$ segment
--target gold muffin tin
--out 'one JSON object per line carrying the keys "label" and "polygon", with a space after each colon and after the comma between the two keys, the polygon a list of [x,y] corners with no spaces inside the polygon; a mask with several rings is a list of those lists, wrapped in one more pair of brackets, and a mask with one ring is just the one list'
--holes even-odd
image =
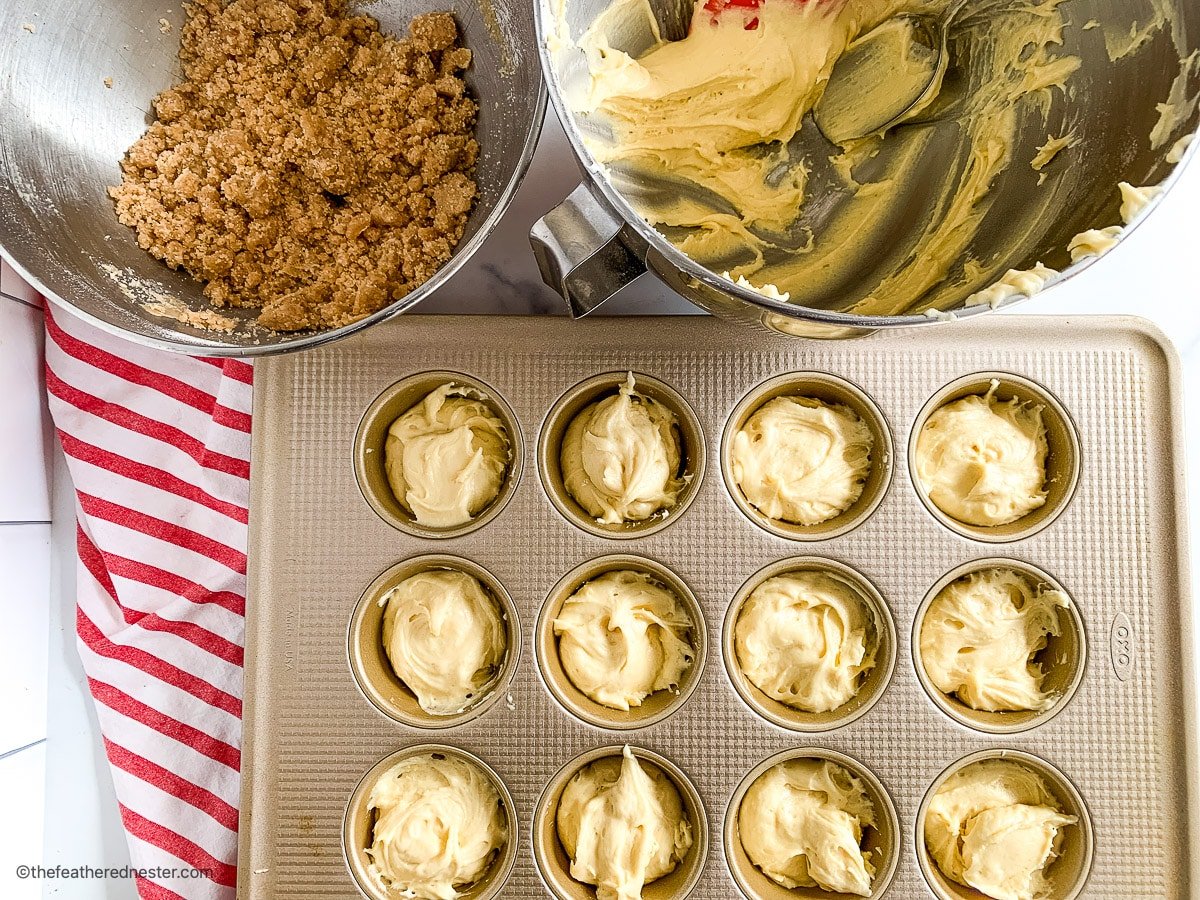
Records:
{"label": "gold muffin tin", "polygon": [[457,758],[480,771],[497,791],[509,838],[480,880],[460,891],[461,900],[494,900],[501,897],[518,857],[519,844],[516,839],[520,826],[512,796],[502,778],[479,757],[449,745],[429,743],[407,747],[390,754],[370,768],[355,787],[346,806],[342,830],[342,851],[350,874],[362,895],[373,900],[389,900],[399,896],[371,872],[371,860],[366,850],[373,842],[374,813],[368,807],[370,796],[377,783],[398,763],[419,756]]}
{"label": "gold muffin tin", "polygon": [[[532,853],[543,883],[555,900],[595,900],[595,889],[570,877],[570,861],[557,835],[557,810],[563,791],[574,775],[593,762],[610,757],[621,757],[623,750],[621,744],[592,749],[567,762],[551,779],[539,798],[533,814],[532,829]],[[634,753],[640,766],[651,775],[664,774],[678,791],[686,818],[691,829],[692,845],[671,873],[645,886],[643,900],[673,900],[691,895],[702,877],[710,844],[708,819],[698,790],[686,774],[666,757],[643,748],[635,748]]]}
{"label": "gold muffin tin", "polygon": [[[1088,884],[1095,847],[1095,833],[1090,811],[1075,785],[1059,769],[1031,753],[1002,749],[989,749],[974,753],[950,765],[931,785],[919,807],[916,824],[916,835],[922,835],[928,806],[946,780],[973,765],[990,760],[1001,759],[1030,771],[1039,777],[1062,812],[1078,819],[1078,823],[1062,831],[1063,839],[1058,849],[1059,855],[1053,865],[1047,869],[1048,895],[1056,900],[1075,900],[1082,895]],[[919,866],[938,900],[978,900],[982,895],[977,891],[960,885],[944,876],[929,853],[922,838],[916,841]]]}
{"label": "gold muffin tin", "polygon": [[[868,830],[877,897],[979,900],[930,868],[920,831],[926,798],[947,773],[981,755],[1006,755],[1041,771],[1067,811],[1080,815],[1050,873],[1057,893],[1108,899],[1188,897],[1198,885],[1190,860],[1199,859],[1188,796],[1193,729],[1177,368],[1162,339],[1137,320],[996,317],[984,323],[834,343],[806,343],[758,335],[706,318],[567,321],[406,317],[307,354],[265,359],[256,366],[239,897],[357,897],[370,823],[363,787],[397,757],[432,740],[446,751],[468,754],[496,778],[514,827],[495,872],[466,896],[591,898],[595,891],[573,881],[552,826],[556,792],[582,764],[628,745],[675,781],[701,839],[675,874],[646,890],[646,898],[781,900],[835,895],[779,888],[748,863],[736,835],[736,806],[753,777],[775,761],[798,756],[831,757],[860,774],[875,800],[880,826]],[[928,686],[913,648],[919,613],[940,586],[971,569],[1010,564],[1068,593],[1064,635],[1042,651],[1059,704],[1036,716],[975,714]],[[831,570],[855,586],[874,613],[881,658],[848,708],[808,720],[755,701],[730,661],[727,628],[741,598],[767,575],[805,566]],[[1049,410],[1051,495],[1044,509],[1007,528],[977,534],[931,509],[908,469],[917,427],[937,404],[986,389],[995,376],[1002,396],[1036,397]],[[558,668],[551,624],[558,604],[583,580],[617,566],[649,571],[697,615],[695,665],[679,688],[624,714],[584,701]],[[826,529],[794,531],[756,518],[729,480],[725,454],[731,432],[765,400],[787,392],[849,403],[876,431],[875,463],[860,502]],[[378,643],[379,598],[396,580],[423,567],[460,567],[477,575],[506,612],[510,649],[495,687],[459,717],[426,717],[384,663]],[[554,471],[556,442],[573,411],[615,389],[627,373],[679,414],[689,486],[675,509],[643,526],[600,528],[571,509]],[[449,380],[479,390],[508,424],[515,452],[501,497],[466,527],[445,531],[418,528],[388,494],[380,453],[388,424],[429,391]]]}
{"label": "gold muffin tin", "polygon": [[[497,392],[479,379],[463,373],[447,371],[427,371],[414,374],[391,385],[372,402],[363,415],[354,438],[353,451],[354,472],[363,497],[380,518],[395,528],[414,537],[435,540],[462,536],[482,527],[499,515],[513,495],[521,478],[524,455],[523,435],[514,412]],[[389,427],[403,414],[414,407],[433,391],[447,384],[462,388],[465,395],[483,401],[504,424],[510,444],[509,464],[500,491],[493,500],[467,523],[449,527],[437,527],[421,524],[392,491],[387,476],[384,451]]]}
{"label": "gold muffin tin", "polygon": [[[801,733],[828,732],[848,725],[869,712],[882,695],[894,674],[897,652],[897,635],[891,613],[884,599],[873,585],[850,567],[832,560],[818,557],[797,557],[780,560],[755,573],[734,595],[726,613],[722,629],[722,653],[727,675],[735,691],[751,710],[777,726]],[[767,695],[751,682],[742,671],[735,648],[735,628],[744,605],[754,590],[770,578],[797,572],[816,572],[828,575],[848,586],[861,601],[872,623],[867,640],[875,653],[875,665],[866,672],[854,697],[834,710],[816,713],[793,708]]]}
{"label": "gold muffin tin", "polygon": [[[684,514],[697,495],[705,474],[706,448],[703,427],[691,406],[677,391],[659,379],[630,370],[599,374],[574,385],[553,404],[542,426],[538,443],[538,468],[548,498],[567,520],[589,533],[603,538],[626,539],[644,538],[668,526]],[[660,403],[676,417],[681,454],[681,470],[675,474],[686,482],[673,506],[641,521],[612,524],[599,522],[582,507],[566,488],[561,463],[561,447],[570,423],[588,407],[618,393],[631,373],[634,377],[635,392]]]}
{"label": "gold muffin tin", "polygon": [[[970,539],[991,543],[1010,543],[1030,537],[1050,525],[1065,511],[1077,488],[1081,470],[1081,446],[1074,422],[1059,400],[1045,388],[1028,378],[1007,372],[987,371],[971,373],[948,384],[932,396],[918,414],[910,432],[908,455],[910,476],[916,493],[931,514],[948,528]],[[915,465],[917,440],[926,422],[936,410],[959,399],[974,395],[985,395],[995,386],[994,399],[1002,402],[1013,400],[1041,408],[1047,439],[1047,496],[1044,504],[1014,522],[998,526],[979,526],[960,521],[939,508],[929,497],[916,473]]]}
{"label": "gold muffin tin", "polygon": [[[648,727],[662,721],[683,706],[693,693],[705,668],[708,649],[708,636],[703,611],[694,593],[678,575],[652,560],[627,554],[612,554],[587,561],[566,574],[550,591],[540,610],[534,632],[534,644],[538,669],[550,692],[563,708],[584,722],[606,730],[623,731]],[[607,707],[591,699],[574,685],[562,665],[553,625],[564,604],[583,584],[608,572],[624,570],[644,574],[678,598],[693,624],[687,636],[694,652],[693,662],[676,688],[654,692],[638,706],[626,711]]]}
{"label": "gold muffin tin", "polygon": [[[429,554],[408,559],[389,568],[367,587],[355,608],[350,621],[347,650],[351,673],[364,697],[383,714],[399,723],[422,729],[442,729],[466,723],[477,717],[505,696],[517,670],[521,653],[522,633],[516,605],[502,584],[487,570],[467,559],[441,554]],[[506,647],[504,658],[495,676],[465,708],[454,714],[432,714],[420,706],[415,695],[396,674],[387,656],[383,642],[383,621],[385,617],[387,594],[406,579],[419,573],[438,570],[459,571],[475,578],[500,610],[505,625]]]}
{"label": "gold muffin tin", "polygon": [[[871,516],[887,492],[892,476],[893,448],[890,430],[879,407],[866,393],[846,379],[819,372],[784,373],[759,385],[746,395],[733,410],[723,430],[721,449],[721,472],[731,499],[751,521],[779,537],[801,541],[819,541],[828,540],[851,531]],[[864,422],[872,437],[869,470],[859,497],[843,512],[824,522],[806,525],[772,519],[754,507],[743,494],[734,477],[731,464],[733,440],[752,415],[768,402],[779,397],[802,397],[848,408]]]}
{"label": "gold muffin tin", "polygon": [[913,620],[911,643],[914,667],[920,683],[934,703],[949,716],[967,727],[991,734],[1015,734],[1044,724],[1068,705],[1082,682],[1086,666],[1087,646],[1082,614],[1077,603],[1071,598],[1069,607],[1058,611],[1060,634],[1049,636],[1046,646],[1035,655],[1034,661],[1043,671],[1042,689],[1054,698],[1054,704],[1045,710],[992,712],[976,710],[963,703],[956,697],[943,693],[932,683],[925,669],[920,644],[920,631],[930,605],[943,589],[966,575],[997,568],[1008,569],[1028,578],[1032,584],[1059,591],[1070,598],[1069,593],[1056,579],[1034,566],[1017,560],[999,557],[972,561],[949,572],[934,584],[918,608]]}
{"label": "gold muffin tin", "polygon": [[893,801],[877,777],[853,757],[825,748],[803,746],[778,753],[761,762],[744,777],[734,791],[724,816],[723,849],[733,879],[744,896],[753,900],[850,900],[854,895],[823,891],[819,888],[787,888],[771,879],[753,864],[742,845],[739,830],[738,814],[742,800],[755,781],[773,767],[790,761],[808,759],[827,760],[847,770],[861,781],[875,811],[875,823],[864,830],[863,848],[865,856],[875,869],[870,900],[887,896],[899,864],[902,840],[902,830]]}

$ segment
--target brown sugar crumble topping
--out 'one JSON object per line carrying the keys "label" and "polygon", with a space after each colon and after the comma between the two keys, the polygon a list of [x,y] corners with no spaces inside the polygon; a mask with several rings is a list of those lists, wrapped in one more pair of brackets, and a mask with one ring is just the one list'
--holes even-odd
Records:
{"label": "brown sugar crumble topping", "polygon": [[366,316],[413,291],[450,258],[462,235],[477,192],[473,174],[479,148],[473,134],[478,105],[467,94],[462,72],[471,63],[471,51],[459,45],[458,27],[450,13],[425,14],[412,20],[406,40],[384,35],[373,17],[349,14],[347,0],[198,0],[188,6],[180,37],[183,80],[154,99],[157,119],[122,160],[122,184],[109,190],[121,222],[134,228],[142,248],[205,283],[204,294],[215,307],[259,308],[258,323],[279,331],[338,327]]}

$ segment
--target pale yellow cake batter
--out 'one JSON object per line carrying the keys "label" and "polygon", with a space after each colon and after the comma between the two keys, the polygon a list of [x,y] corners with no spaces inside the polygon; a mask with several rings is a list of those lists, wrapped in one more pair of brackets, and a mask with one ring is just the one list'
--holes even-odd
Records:
{"label": "pale yellow cake batter", "polygon": [[[871,268],[885,252],[904,255],[870,292],[848,297],[852,313],[887,314],[944,307],[984,288],[1006,271],[1005,260],[971,261],[969,249],[993,202],[992,186],[1014,163],[1026,127],[1046,135],[1053,111],[1061,109],[1081,60],[1062,52],[1063,0],[973,0],[955,21],[954,34],[963,45],[953,103],[937,104],[935,116],[956,126],[958,147],[936,184],[925,167],[934,130],[915,126],[830,144],[805,130],[806,116],[821,99],[835,64],[854,42],[884,22],[899,40],[911,31],[890,26],[902,14],[941,14],[950,0],[834,0],[825,3],[764,0],[734,6],[723,0],[697,3],[685,38],[665,40],[646,0],[616,0],[575,43],[560,24],[550,43],[554,53],[583,52],[587,74],[568,85],[568,101],[585,123],[588,149],[612,171],[629,201],[684,252],[715,271],[746,278],[796,302],[819,306],[838,294],[847,272]],[[896,75],[927,67],[918,46],[901,46],[899,54],[879,52],[870,57],[889,70],[861,74],[885,86],[871,98],[888,100],[888,88],[911,95],[913,79]],[[809,222],[809,180],[819,167],[845,196],[836,214]],[[935,190],[928,215],[907,230],[898,248],[895,221],[913,194],[900,188],[917,179]],[[1032,232],[1052,210],[1054,191],[1030,197],[1031,214],[1008,226]],[[846,110],[823,111],[822,119],[846,120]],[[1019,162],[1030,166],[1040,154],[1033,150]],[[872,176],[859,181],[864,164],[871,163]]]}
{"label": "pale yellow cake batter", "polygon": [[644,768],[627,745],[621,757],[606,757],[588,765],[572,778],[562,793],[556,816],[557,834],[570,861],[570,875],[576,880],[596,887],[597,900],[641,900],[644,886],[673,872],[692,846],[693,834],[678,790],[668,777],[655,768]]}
{"label": "pale yellow cake batter", "polygon": [[730,463],[733,479],[748,502],[768,518],[803,525],[817,525],[845,512],[861,495],[870,470],[873,436],[867,424],[848,407],[797,395],[773,398],[754,412],[733,438]]}
{"label": "pale yellow cake batter", "polygon": [[867,672],[875,665],[878,639],[871,613],[860,594],[844,581],[824,572],[800,571],[771,577],[753,590],[738,613],[734,628],[736,662],[747,679],[766,695],[786,705],[805,712],[820,713],[836,710],[854,697],[860,688]]}
{"label": "pale yellow cake batter", "polygon": [[1039,775],[1015,760],[990,759],[971,764],[950,777],[931,800],[925,816],[924,839],[931,857],[945,876],[997,900],[1053,900],[1045,872],[1059,854],[1065,830],[1078,823],[1077,817],[1065,815]]}
{"label": "pale yellow cake batter", "polygon": [[385,594],[381,601],[385,606],[382,634],[384,648],[394,672],[415,695],[422,709],[434,715],[452,715],[470,706],[486,692],[499,673],[507,651],[507,632],[500,608],[477,578],[463,571],[437,569],[411,575]]}
{"label": "pale yellow cake batter", "polygon": [[436,389],[393,422],[388,431],[384,453],[388,481],[397,500],[422,525],[433,527],[452,527],[466,524],[496,498],[502,488],[512,456],[511,439],[503,422],[476,391],[448,383]]}
{"label": "pale yellow cake batter", "polygon": [[1123,224],[1087,230],[1075,236],[1068,247],[1073,262],[1077,262],[1085,258],[1102,256],[1115,247],[1130,226],[1143,215],[1151,203],[1162,194],[1164,189],[1160,186],[1146,186],[1138,187],[1122,181],[1118,186],[1121,197],[1120,215]]}
{"label": "pale yellow cake batter", "polygon": [[602,398],[581,410],[567,426],[560,453],[560,464],[566,491],[598,522],[611,525],[643,521],[672,509],[686,482],[681,474],[683,447],[677,416],[660,402],[637,391],[632,372],[617,394]]}
{"label": "pale yellow cake batter", "polygon": [[402,760],[379,780],[370,795],[367,807],[375,813],[371,847],[367,849],[370,874],[397,896],[451,900],[482,878],[509,838],[500,795],[486,775],[477,766],[456,757],[426,754]]}
{"label": "pale yellow cake batter", "polygon": [[561,664],[571,682],[593,701],[614,709],[625,710],[636,707],[654,692],[676,688],[694,661],[695,653],[689,634],[695,626],[681,600],[674,593],[645,573],[629,570],[609,571],[581,585],[564,603],[553,623]]}
{"label": "pale yellow cake batter", "polygon": [[928,606],[920,627],[921,662],[930,681],[944,694],[952,695],[972,709],[992,712],[1046,710],[1056,702],[1058,696],[1042,689],[1045,671],[1034,659],[1052,636],[1062,633],[1060,611],[1070,606],[1066,595],[1015,570],[996,567],[969,574],[944,587]]}
{"label": "pale yellow cake batter", "polygon": [[860,778],[838,764],[824,759],[809,758],[784,761],[759,776],[746,792],[738,811],[738,826],[741,843],[750,861],[771,879],[789,889],[815,887],[829,891],[870,897],[875,866],[863,849],[864,829],[876,825],[875,810]]}
{"label": "pale yellow cake batter", "polygon": [[1000,384],[994,380],[987,394],[968,396],[944,405],[929,416],[918,437],[914,461],[916,476],[932,503],[948,516],[969,525],[989,527],[1011,524],[1044,505],[1047,497],[1047,470],[1048,442],[1043,418],[1044,406],[1015,399],[1001,400],[996,396]]}

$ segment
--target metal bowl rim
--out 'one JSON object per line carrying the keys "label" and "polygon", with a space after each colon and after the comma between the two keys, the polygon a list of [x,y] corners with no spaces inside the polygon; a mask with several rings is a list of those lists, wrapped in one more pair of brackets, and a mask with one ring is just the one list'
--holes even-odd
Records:
{"label": "metal bowl rim", "polygon": [[[963,320],[1007,308],[1028,299],[1031,295],[1015,294],[997,303],[959,307],[943,315],[910,314],[877,316],[831,311],[777,300],[740,286],[696,262],[679,250],[645,220],[609,181],[605,166],[596,160],[584,143],[575,124],[574,113],[565,103],[560,80],[547,45],[547,0],[534,0],[534,19],[537,48],[543,75],[542,83],[587,180],[649,246],[687,276],[696,279],[708,287],[785,318],[811,321],[833,326],[860,328],[911,327],[944,324],[948,321]],[[1200,153],[1200,140],[1193,140],[1171,172],[1159,185],[1163,190],[1148,202],[1134,221],[1124,226],[1117,240],[1118,247],[1148,217],[1175,185],[1188,163]],[[1046,282],[1042,292],[1080,274],[1103,257],[1089,256],[1071,264]]]}
{"label": "metal bowl rim", "polygon": [[0,222],[0,255],[17,273],[47,300],[102,331],[147,347],[192,355],[225,358],[265,357],[314,348],[348,336],[368,327],[405,313],[438,289],[463,267],[495,230],[510,206],[529,169],[543,129],[547,106],[548,90],[544,78],[538,78],[537,93],[530,128],[510,176],[480,228],[471,238],[457,246],[452,257],[427,280],[405,297],[358,321],[333,329],[311,333],[271,345],[207,345],[138,334],[83,310],[73,302],[49,288],[48,284],[33,274],[5,248],[7,224]]}

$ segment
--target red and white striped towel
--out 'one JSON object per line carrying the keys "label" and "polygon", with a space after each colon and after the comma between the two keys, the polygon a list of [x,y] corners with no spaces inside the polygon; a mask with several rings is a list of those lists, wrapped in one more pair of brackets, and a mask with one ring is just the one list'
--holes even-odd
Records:
{"label": "red and white striped towel", "polygon": [[[77,492],[78,584],[77,643],[96,706],[134,868],[157,871],[136,880],[141,897],[210,900],[234,897],[239,796],[252,366],[246,362],[197,359],[144,348],[100,331],[46,303],[46,375],[50,409]],[[205,879],[170,873],[185,869],[207,870]]]}

